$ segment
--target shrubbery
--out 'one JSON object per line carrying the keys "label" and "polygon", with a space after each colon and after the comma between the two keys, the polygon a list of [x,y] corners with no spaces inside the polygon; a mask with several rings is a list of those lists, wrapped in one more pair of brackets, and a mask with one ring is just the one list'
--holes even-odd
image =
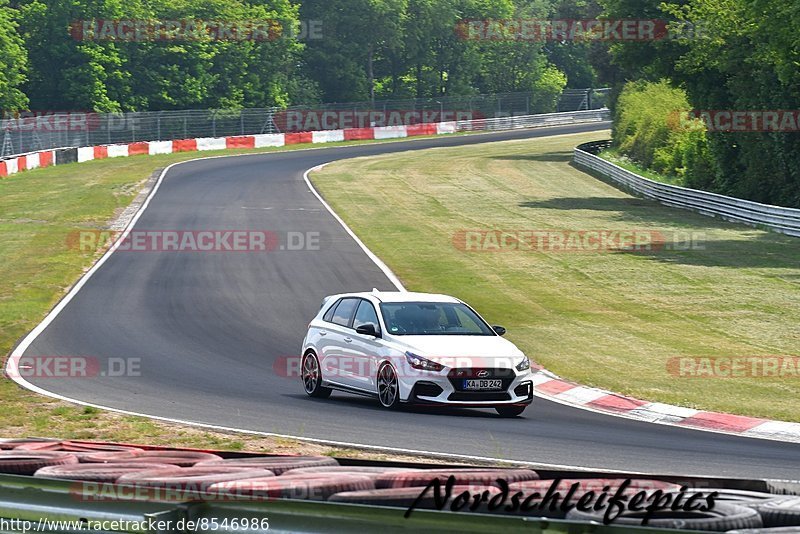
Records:
{"label": "shrubbery", "polygon": [[690,107],[685,92],[670,85],[667,81],[653,82],[638,81],[627,83],[616,102],[613,135],[614,143],[620,152],[628,156],[643,166],[661,174],[676,178],[678,183],[692,187],[707,187],[713,182],[714,168],[703,124],[697,120],[688,120],[686,113]]}

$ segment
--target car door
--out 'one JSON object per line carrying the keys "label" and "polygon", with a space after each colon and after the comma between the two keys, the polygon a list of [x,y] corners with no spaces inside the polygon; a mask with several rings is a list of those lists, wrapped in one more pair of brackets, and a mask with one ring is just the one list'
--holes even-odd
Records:
{"label": "car door", "polygon": [[332,313],[327,313],[323,319],[325,325],[320,346],[322,375],[328,381],[347,386],[354,386],[354,382],[351,378],[352,372],[352,336],[354,332],[350,327],[352,319],[360,300],[354,297],[347,297],[339,300],[332,309]]}
{"label": "car door", "polygon": [[353,319],[352,352],[355,364],[352,379],[357,383],[359,388],[377,392],[376,382],[377,364],[382,354],[382,338],[355,333],[355,329],[364,324],[372,324],[377,332],[381,333],[377,312],[373,304],[368,299],[361,299]]}

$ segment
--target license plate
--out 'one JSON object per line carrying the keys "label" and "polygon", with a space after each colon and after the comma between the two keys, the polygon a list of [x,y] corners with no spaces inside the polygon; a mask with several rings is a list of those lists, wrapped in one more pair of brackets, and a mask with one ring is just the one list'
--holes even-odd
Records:
{"label": "license plate", "polygon": [[463,390],[493,390],[502,389],[502,380],[498,379],[468,379],[463,381]]}

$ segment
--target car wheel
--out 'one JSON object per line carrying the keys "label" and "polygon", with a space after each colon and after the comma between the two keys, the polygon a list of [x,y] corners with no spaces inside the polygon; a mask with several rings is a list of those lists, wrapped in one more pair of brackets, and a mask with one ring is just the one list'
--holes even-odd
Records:
{"label": "car wheel", "polygon": [[319,362],[315,354],[310,352],[304,356],[301,373],[304,388],[307,395],[316,398],[325,398],[329,397],[332,391],[332,389],[321,386],[322,380]]}
{"label": "car wheel", "polygon": [[377,377],[378,395],[379,400],[382,406],[386,408],[393,409],[399,405],[400,401],[398,379],[395,371],[390,363],[385,363],[379,368]]}
{"label": "car wheel", "polygon": [[527,406],[525,405],[504,405],[502,406],[496,406],[495,409],[501,417],[514,417],[518,416],[523,413]]}

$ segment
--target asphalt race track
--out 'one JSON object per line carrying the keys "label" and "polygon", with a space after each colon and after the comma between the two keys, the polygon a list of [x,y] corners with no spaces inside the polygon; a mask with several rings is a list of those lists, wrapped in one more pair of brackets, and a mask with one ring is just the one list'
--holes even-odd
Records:
{"label": "asphalt race track", "polygon": [[26,351],[26,356],[77,355],[97,357],[103,370],[109,358],[141,358],[141,376],[82,378],[35,378],[30,382],[53,393],[99,405],[143,414],[241,429],[360,444],[545,463],[647,472],[663,472],[723,476],[800,478],[800,445],[737,437],[610,417],[537,399],[520,419],[500,419],[493,410],[466,409],[450,411],[415,408],[387,414],[373,400],[337,393],[327,400],[312,400],[304,394],[299,379],[283,377],[284,357],[298,356],[305,329],[324,295],[347,291],[393,288],[392,284],[310,192],[301,176],[306,169],[332,160],[410,150],[607,129],[606,123],[466,136],[440,137],[407,142],[318,149],[194,161],[173,167],[137,223],[135,230],[255,230],[321,232],[320,249],[264,253],[115,252]]}

